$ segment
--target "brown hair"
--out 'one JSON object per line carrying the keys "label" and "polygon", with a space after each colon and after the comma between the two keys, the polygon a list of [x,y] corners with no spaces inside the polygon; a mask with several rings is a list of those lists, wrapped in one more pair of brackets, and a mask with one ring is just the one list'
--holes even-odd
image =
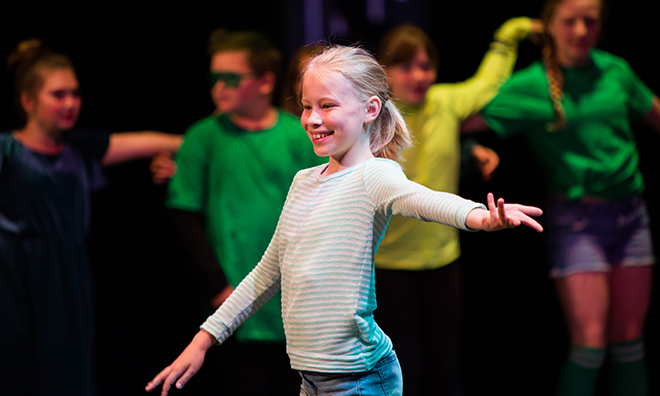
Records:
{"label": "brown hair", "polygon": [[400,158],[401,150],[411,145],[410,133],[402,116],[398,109],[391,99],[391,95],[385,71],[372,54],[362,48],[337,45],[326,47],[321,54],[312,58],[304,68],[301,74],[301,79],[308,73],[330,72],[339,73],[347,79],[358,99],[365,101],[372,96],[377,96],[382,104],[380,113],[368,126],[371,150],[374,156],[396,160]]}
{"label": "brown hair", "polygon": [[254,73],[258,76],[262,75],[266,72],[272,72],[275,76],[276,82],[280,79],[283,60],[282,53],[274,43],[267,37],[261,33],[254,31],[242,31],[230,32],[222,28],[214,30],[210,35],[208,42],[208,55],[212,56],[218,52],[237,51],[246,51],[248,55],[247,58],[249,64]]}
{"label": "brown hair", "polygon": [[43,46],[41,40],[37,39],[31,39],[20,42],[7,58],[7,67],[9,71],[13,76],[14,80],[15,103],[22,121],[26,121],[26,115],[20,103],[20,98],[22,94],[35,95],[43,85],[43,75],[40,73],[44,70],[67,69],[71,70],[75,73],[73,65],[69,58],[61,54],[54,52]]}
{"label": "brown hair", "polygon": [[409,23],[405,23],[394,27],[387,31],[380,40],[377,48],[377,52],[380,62],[386,67],[408,62],[414,58],[420,48],[424,49],[428,55],[432,63],[434,68],[438,69],[440,60],[438,49],[431,39],[421,28]]}

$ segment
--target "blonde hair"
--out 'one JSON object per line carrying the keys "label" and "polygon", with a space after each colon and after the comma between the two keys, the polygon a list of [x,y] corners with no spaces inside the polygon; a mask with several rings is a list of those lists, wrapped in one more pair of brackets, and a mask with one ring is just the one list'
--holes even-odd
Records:
{"label": "blonde hair", "polygon": [[409,130],[400,112],[391,99],[391,94],[385,71],[372,54],[362,48],[351,46],[334,45],[326,47],[322,53],[313,57],[306,65],[301,73],[301,80],[309,71],[320,72],[332,72],[339,73],[347,79],[359,100],[365,101],[374,96],[378,97],[382,104],[380,112],[374,121],[369,124],[370,142],[371,151],[375,157],[399,160],[402,150],[411,146],[411,139]]}

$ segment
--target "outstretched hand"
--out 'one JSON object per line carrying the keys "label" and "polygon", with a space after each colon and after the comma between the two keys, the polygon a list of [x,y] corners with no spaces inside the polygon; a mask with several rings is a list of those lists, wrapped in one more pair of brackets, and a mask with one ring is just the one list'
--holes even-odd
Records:
{"label": "outstretched hand", "polygon": [[542,226],[535,220],[529,216],[536,217],[542,215],[542,210],[536,207],[517,204],[505,204],[503,198],[499,198],[496,205],[493,194],[489,193],[487,197],[488,210],[478,209],[471,211],[466,220],[466,223],[469,228],[488,231],[495,231],[508,228],[514,228],[523,224],[539,232],[543,231]]}
{"label": "outstretched hand", "polygon": [[204,361],[206,351],[213,345],[213,340],[211,335],[201,329],[194,338],[193,340],[172,364],[163,370],[151,381],[150,381],[145,388],[149,393],[155,389],[162,383],[162,389],[161,396],[166,396],[174,383],[177,389],[181,389],[200,369]]}

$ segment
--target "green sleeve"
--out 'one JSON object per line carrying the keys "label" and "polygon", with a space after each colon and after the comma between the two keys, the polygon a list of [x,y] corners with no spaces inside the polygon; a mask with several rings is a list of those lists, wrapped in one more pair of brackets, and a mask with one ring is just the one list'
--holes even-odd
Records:
{"label": "green sleeve", "polygon": [[167,207],[173,209],[177,209],[195,212],[203,212],[206,193],[206,183],[208,163],[208,151],[210,143],[206,137],[208,135],[204,129],[192,127],[184,134],[184,141],[180,149],[175,158],[177,171],[170,181],[168,187]]}
{"label": "green sleeve", "polygon": [[621,64],[625,71],[625,72],[628,77],[628,86],[627,86],[629,97],[628,104],[631,116],[634,119],[640,119],[647,115],[651,108],[653,97],[653,93],[640,79],[625,60],[621,59]]}
{"label": "green sleeve", "polygon": [[546,81],[543,66],[538,62],[528,68],[514,74],[501,89],[497,96],[490,101],[481,111],[481,115],[486,124],[495,132],[503,138],[520,132],[545,130],[545,125],[553,120],[555,116]]}
{"label": "green sleeve", "polygon": [[454,85],[453,95],[449,99],[458,118],[464,120],[476,113],[497,94],[498,90],[511,75],[517,58],[519,41],[523,40],[531,32],[532,24],[530,19],[525,17],[518,17],[507,20],[495,33],[493,40],[474,76],[463,82]]}

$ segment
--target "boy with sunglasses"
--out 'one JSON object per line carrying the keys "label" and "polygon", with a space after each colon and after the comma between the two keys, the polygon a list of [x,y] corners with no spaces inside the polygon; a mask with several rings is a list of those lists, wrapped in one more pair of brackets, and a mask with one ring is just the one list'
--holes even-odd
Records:
{"label": "boy with sunglasses", "polygon": [[[176,157],[177,172],[169,182],[167,205],[172,211],[177,228],[181,231],[181,238],[194,281],[210,302],[206,316],[226,299],[236,285],[251,271],[266,249],[274,231],[292,179],[298,170],[320,164],[325,160],[317,156],[298,119],[273,106],[273,92],[282,64],[282,53],[265,37],[256,31],[230,32],[220,30],[211,34],[209,42],[211,95],[216,107],[215,113],[195,123],[186,131],[184,143]],[[299,379],[290,367],[286,352],[279,297],[273,299],[243,325],[236,334],[233,355],[225,350],[218,359],[230,363],[229,386],[235,386],[235,394],[277,395],[282,392],[296,394],[299,387]],[[217,381],[218,372],[210,370]]]}

